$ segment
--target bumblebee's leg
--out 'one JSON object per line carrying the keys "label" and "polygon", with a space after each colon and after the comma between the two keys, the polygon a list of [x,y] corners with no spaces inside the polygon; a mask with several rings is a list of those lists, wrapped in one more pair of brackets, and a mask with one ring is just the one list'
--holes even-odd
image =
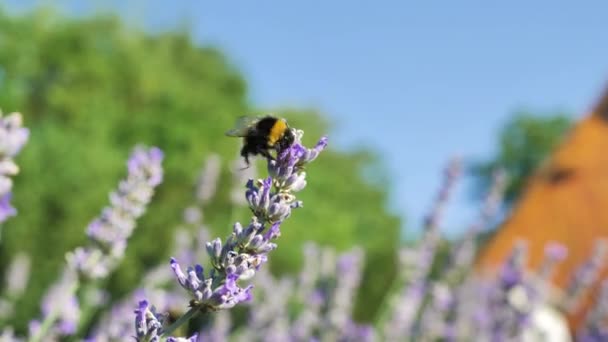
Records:
{"label": "bumblebee's leg", "polygon": [[250,167],[250,162],[248,156],[249,158],[249,152],[245,145],[241,150],[241,155],[244,159],[247,166],[241,169],[246,169]]}

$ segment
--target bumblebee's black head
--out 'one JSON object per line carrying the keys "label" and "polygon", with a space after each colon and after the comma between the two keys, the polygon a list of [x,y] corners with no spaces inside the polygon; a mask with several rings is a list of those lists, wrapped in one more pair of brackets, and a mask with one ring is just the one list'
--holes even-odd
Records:
{"label": "bumblebee's black head", "polygon": [[295,141],[295,134],[293,130],[294,129],[289,128],[287,129],[286,129],[282,137],[278,142],[279,146],[279,150],[283,150],[290,147]]}

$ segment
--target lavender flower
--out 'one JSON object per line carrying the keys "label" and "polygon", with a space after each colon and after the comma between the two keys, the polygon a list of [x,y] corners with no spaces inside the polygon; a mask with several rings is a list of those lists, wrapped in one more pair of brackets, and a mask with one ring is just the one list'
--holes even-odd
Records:
{"label": "lavender flower", "polygon": [[320,257],[320,252],[318,246],[312,242],[306,242],[303,247],[304,262],[298,278],[297,296],[301,301],[305,301],[310,297],[314,290],[314,286],[318,279],[319,275],[319,269],[317,261]]}
{"label": "lavender flower", "polygon": [[331,305],[328,311],[328,322],[336,333],[340,335],[345,335],[350,328],[354,328],[354,322],[350,321],[350,317],[357,289],[358,289],[361,277],[363,254],[362,249],[356,249],[344,254],[338,259],[337,266],[336,284],[331,301]]}
{"label": "lavender flower", "polygon": [[127,241],[135,227],[135,220],[145,212],[145,207],[150,200],[154,189],[162,180],[162,170],[161,163],[163,156],[162,152],[157,148],[145,149],[141,147],[136,147],[127,163],[128,171],[127,178],[119,183],[118,190],[110,194],[111,206],[104,209],[100,217],[96,219],[89,225],[88,234],[93,243],[89,246],[77,248],[66,255],[67,265],[62,277],[53,286],[43,301],[42,310],[44,319],[40,324],[40,329],[33,329],[31,341],[37,341],[44,339],[53,339],[57,336],[70,335],[75,332],[78,326],[80,316],[79,312],[80,308],[76,294],[82,280],[98,279],[106,276],[117,267],[123,256]]}
{"label": "lavender flower", "polygon": [[568,251],[567,247],[559,243],[555,242],[549,242],[545,248],[545,257],[537,273],[541,281],[549,281],[555,270],[556,265],[567,257]]}
{"label": "lavender flower", "polygon": [[[128,339],[132,336],[133,324],[131,315],[133,305],[143,300],[154,303],[159,312],[183,313],[182,303],[188,301],[188,297],[174,281],[172,275],[166,271],[166,265],[159,266],[147,272],[143,277],[138,289],[113,305],[100,319],[87,340],[104,342],[124,340]],[[176,232],[175,245],[172,250],[185,260],[194,261],[199,255],[197,250],[201,243],[208,238],[208,231],[204,230],[192,233],[178,228]],[[202,252],[200,257],[205,257]]]}
{"label": "lavender flower", "polygon": [[94,245],[79,248],[67,255],[68,265],[83,277],[95,279],[107,276],[118,264],[123,257],[127,242],[135,227],[136,221],[142,215],[154,192],[154,188],[161,183],[163,174],[161,163],[163,159],[163,152],[157,148],[144,149],[143,147],[136,147],[127,164],[129,172],[127,178],[119,183],[118,189],[110,194],[110,206],[103,209],[101,215],[89,224],[87,233]]}
{"label": "lavender flower", "polygon": [[31,262],[29,256],[21,251],[14,258],[7,270],[5,278],[6,280],[6,285],[4,290],[7,297],[12,298],[17,298],[21,296],[25,290],[29,279]]}
{"label": "lavender flower", "polygon": [[451,257],[447,265],[446,274],[447,281],[451,283],[457,281],[457,277],[461,276],[471,265],[477,252],[476,238],[483,229],[488,227],[490,223],[496,216],[503,197],[506,185],[506,173],[502,170],[496,170],[493,175],[493,181],[489,191],[485,197],[477,221],[470,226],[463,239],[455,245],[451,252]]}
{"label": "lavender flower", "polygon": [[230,319],[229,311],[219,311],[214,315],[212,323],[210,327],[199,333],[199,340],[207,342],[222,342],[226,341],[230,339],[231,317]]}
{"label": "lavender flower", "polygon": [[237,332],[235,341],[312,341],[316,340],[331,341],[373,341],[375,333],[372,327],[358,324],[352,318],[352,305],[355,293],[360,281],[360,268],[363,257],[362,251],[357,248],[336,256],[335,249],[328,247],[320,248],[312,243],[307,243],[304,251],[309,258],[304,263],[323,268],[315,278],[314,284],[302,284],[296,279],[306,279],[304,273],[309,267],[304,267],[299,277],[284,276],[276,280],[267,270],[261,269],[256,278],[256,287],[254,300],[247,306],[250,308],[248,324]]}
{"label": "lavender flower", "polygon": [[11,199],[12,195],[9,191],[9,193],[6,193],[0,197],[0,222],[4,222],[5,221],[10,217],[14,216],[17,214],[17,210],[11,205]]}
{"label": "lavender flower", "polygon": [[135,311],[136,318],[135,319],[135,328],[136,334],[135,339],[139,342],[155,342],[160,341],[160,336],[162,332],[162,322],[165,318],[163,316],[157,313],[154,307],[149,305],[147,301],[144,300],[139,303],[139,307]]}
{"label": "lavender flower", "polygon": [[492,313],[491,332],[494,340],[502,337],[517,338],[522,332],[526,324],[534,302],[533,293],[531,290],[531,285],[525,280],[525,264],[527,256],[527,244],[523,241],[517,241],[511,254],[503,265],[496,282],[494,286],[490,288],[490,294],[487,305],[488,309]]}
{"label": "lavender flower", "polygon": [[461,162],[459,158],[453,158],[446,167],[443,174],[443,180],[429,214],[424,218],[424,232],[420,243],[414,248],[403,248],[400,252],[401,266],[400,264],[402,278],[397,280],[397,290],[393,290],[388,294],[389,300],[387,313],[388,317],[382,324],[384,339],[395,340],[411,332],[415,325],[419,306],[423,304],[427,293],[427,281],[434,260],[439,239],[439,223],[444,209],[461,172]]}
{"label": "lavender flower", "polygon": [[3,331],[0,331],[0,342],[17,342],[24,341],[16,336],[15,336],[13,327],[8,326],[6,327],[5,327]]}
{"label": "lavender flower", "polygon": [[[133,303],[138,303],[143,300],[155,303],[155,307],[161,312],[182,313],[184,308],[179,304],[188,301],[187,294],[180,290],[180,286],[173,281],[173,276],[166,270],[166,266],[159,265],[143,275],[140,287],[112,306],[109,311],[97,323],[89,337],[89,341],[107,341],[124,340],[132,337],[132,320],[131,316]],[[203,223],[203,217],[202,206],[211,199],[215,192],[212,188],[216,188],[217,177],[211,177],[210,168],[219,167],[219,158],[211,156],[207,161],[200,174],[195,191],[195,202],[184,210],[184,224],[176,227],[173,254],[188,263],[192,263],[196,260],[206,258],[206,252],[201,252],[199,246],[209,239],[209,231]],[[205,334],[202,338],[206,341],[209,334]]]}
{"label": "lavender flower", "polygon": [[289,340],[289,330],[290,326],[289,317],[289,305],[290,297],[294,284],[293,279],[286,277],[279,279],[274,279],[267,269],[261,269],[256,278],[257,297],[255,301],[250,303],[249,319],[246,330],[239,334],[238,341],[280,341]]}
{"label": "lavender flower", "polygon": [[608,326],[606,319],[608,316],[608,279],[602,282],[598,299],[593,308],[588,314],[585,320],[583,328],[577,333],[578,341],[585,342],[604,341],[608,340]]}
{"label": "lavender flower", "polygon": [[12,207],[10,202],[11,198],[12,184],[11,176],[15,176],[20,170],[13,160],[27,142],[29,137],[29,129],[22,127],[23,121],[21,113],[11,113],[5,116],[0,112],[0,223],[5,222],[8,218],[17,214],[16,209]]}
{"label": "lavender flower", "polygon": [[212,154],[207,157],[205,164],[200,173],[198,183],[196,189],[196,197],[198,201],[203,204],[207,203],[215,194],[221,169],[221,161],[219,155]]}
{"label": "lavender flower", "polygon": [[589,259],[578,268],[572,276],[569,284],[566,290],[566,297],[563,304],[566,310],[572,312],[578,309],[582,296],[588,291],[590,286],[594,283],[599,276],[603,266],[605,265],[608,246],[608,240],[604,239],[601,239],[596,241],[595,247]]}
{"label": "lavender flower", "polygon": [[239,303],[251,300],[252,285],[243,287],[237,282],[249,280],[267,260],[267,254],[277,247],[272,241],[280,236],[280,224],[291,215],[291,209],[301,207],[301,202],[297,201],[293,193],[302,190],[306,184],[303,168],[308,163],[314,160],[327,144],[327,139],[323,137],[313,149],[307,149],[301,145],[302,131],[295,131],[295,143],[284,150],[278,151],[276,160],[269,160],[268,165],[269,172],[272,176],[256,182],[250,179],[247,183],[246,199],[254,215],[248,227],[244,229],[238,222],[233,226],[233,231],[224,244],[219,238],[206,244],[206,248],[210,258],[212,269],[206,275],[203,267],[199,264],[187,268],[185,273],[175,258],[171,258],[170,264],[179,284],[188,291],[191,297],[190,305],[191,309],[166,330],[168,334],[199,312],[205,312],[231,308]]}
{"label": "lavender flower", "polygon": [[65,267],[59,280],[52,284],[47,291],[42,300],[41,307],[43,321],[34,320],[30,322],[30,332],[31,340],[35,341],[42,340],[58,340],[60,336],[64,336],[72,334],[75,332],[79,322],[80,310],[78,299],[75,294],[78,284],[76,276],[71,269]]}
{"label": "lavender flower", "polygon": [[218,238],[206,245],[213,269],[207,275],[200,264],[187,268],[185,274],[175,258],[171,258],[171,266],[180,285],[186,289],[192,297],[191,306],[204,311],[213,311],[230,308],[239,303],[250,300],[252,285],[241,287],[238,282],[252,278],[261,265],[267,261],[268,253],[278,246],[272,241],[280,237],[280,224],[291,215],[291,210],[302,206],[301,202],[296,200],[294,193],[303,189],[306,184],[304,166],[314,160],[327,144],[327,138],[323,137],[314,148],[308,149],[301,145],[302,131],[296,131],[295,143],[284,150],[278,151],[276,160],[269,160],[268,169],[271,176],[257,181],[248,180],[245,197],[254,216],[248,226],[244,229],[238,222],[234,225],[232,233],[224,243]]}
{"label": "lavender flower", "polygon": [[[167,318],[163,315],[157,313],[155,307],[150,305],[146,300],[139,301],[139,305],[135,312],[135,324],[136,336],[133,336],[137,342],[161,342],[162,326],[162,321]],[[165,340],[168,342],[196,342],[198,338],[198,334],[195,334],[189,338],[169,337]]]}
{"label": "lavender flower", "polygon": [[443,181],[429,214],[425,217],[424,221],[425,233],[435,236],[445,207],[457,181],[461,173],[462,164],[460,158],[453,158],[445,168],[444,173]]}

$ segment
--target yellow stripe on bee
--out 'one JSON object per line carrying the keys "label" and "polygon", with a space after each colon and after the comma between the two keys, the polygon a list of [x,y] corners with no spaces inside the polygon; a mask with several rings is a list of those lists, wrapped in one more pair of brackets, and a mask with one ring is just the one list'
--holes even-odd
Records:
{"label": "yellow stripe on bee", "polygon": [[275,122],[275,123],[271,129],[270,133],[268,137],[268,142],[270,146],[274,146],[275,143],[279,140],[280,140],[287,128],[287,124],[285,120],[280,119]]}

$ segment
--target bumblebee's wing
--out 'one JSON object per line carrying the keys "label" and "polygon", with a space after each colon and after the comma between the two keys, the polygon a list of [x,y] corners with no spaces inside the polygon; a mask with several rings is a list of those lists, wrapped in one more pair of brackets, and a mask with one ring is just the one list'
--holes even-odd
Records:
{"label": "bumblebee's wing", "polygon": [[238,120],[233,128],[225,133],[227,136],[238,137],[243,137],[247,136],[249,129],[257,123],[261,119],[260,117],[246,116],[241,116]]}

